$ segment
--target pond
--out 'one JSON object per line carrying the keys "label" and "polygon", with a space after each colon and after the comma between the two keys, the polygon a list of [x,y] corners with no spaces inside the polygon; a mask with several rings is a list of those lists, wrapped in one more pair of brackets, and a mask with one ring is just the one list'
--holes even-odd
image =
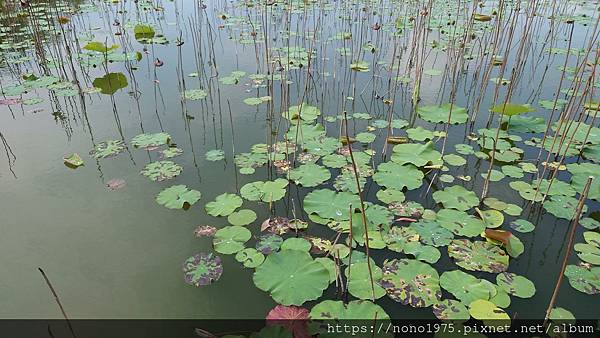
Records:
{"label": "pond", "polygon": [[[375,311],[384,318],[486,319],[491,306],[495,319],[522,318],[543,319],[550,304],[552,318],[600,318],[600,163],[598,48],[598,3],[581,1],[432,1],[423,3],[387,0],[327,1],[184,1],[1,1],[0,60],[0,189],[0,318],[63,318],[38,267],[45,271],[70,318],[264,318],[278,304],[303,307],[314,319],[325,314],[344,319],[344,300],[366,319]],[[567,263],[556,300],[550,303],[567,254]]]}

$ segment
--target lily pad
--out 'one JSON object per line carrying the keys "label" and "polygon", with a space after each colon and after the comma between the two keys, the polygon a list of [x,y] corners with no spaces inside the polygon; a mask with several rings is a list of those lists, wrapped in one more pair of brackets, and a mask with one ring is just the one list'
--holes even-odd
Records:
{"label": "lily pad", "polygon": [[222,160],[225,158],[225,154],[223,150],[217,149],[213,149],[215,150],[210,150],[205,153],[205,158],[209,161],[214,162]]}
{"label": "lily pad", "polygon": [[196,203],[201,197],[201,193],[197,190],[189,189],[184,185],[175,185],[165,189],[158,194],[156,198],[157,203],[166,207],[170,209],[179,209],[186,208]]}
{"label": "lily pad", "polygon": [[571,286],[577,290],[584,293],[592,295],[596,294],[600,294],[600,267],[590,267],[574,265],[568,265],[566,269],[564,274],[568,279]]}
{"label": "lily pad", "polygon": [[331,174],[329,170],[322,166],[312,163],[308,163],[300,166],[289,171],[289,179],[294,181],[298,185],[305,187],[315,187],[325,182],[331,178]]}
{"label": "lily pad", "polygon": [[215,201],[210,202],[206,204],[205,209],[207,213],[213,216],[227,216],[234,212],[237,208],[241,206],[243,202],[241,198],[235,194],[224,193],[216,197]]}
{"label": "lily pad", "polygon": [[285,196],[288,183],[286,179],[278,178],[273,181],[258,181],[245,184],[240,190],[240,193],[242,197],[250,201],[257,201],[270,202],[277,201],[281,199]]}
{"label": "lily pad", "polygon": [[217,231],[213,239],[213,246],[215,251],[224,254],[231,254],[236,253],[244,248],[244,243],[248,241],[251,237],[251,232],[247,229],[241,226],[227,226]]}
{"label": "lily pad", "polygon": [[241,263],[247,268],[255,268],[259,266],[263,263],[265,259],[264,255],[253,248],[246,248],[237,252],[235,256],[236,261]]}
{"label": "lily pad", "polygon": [[131,141],[132,145],[137,148],[143,148],[156,147],[170,143],[171,138],[169,134],[165,133],[153,133],[151,134],[140,134],[134,137]]}
{"label": "lily pad", "polygon": [[285,250],[268,255],[263,264],[256,268],[253,278],[255,285],[260,289],[270,293],[274,300],[279,303],[285,305],[301,305],[306,301],[318,299],[329,285],[329,273],[323,265],[313,260],[309,253],[296,250]]}
{"label": "lily pad", "polygon": [[440,277],[440,286],[452,294],[466,306],[475,300],[480,299],[488,300],[495,296],[497,292],[496,288],[494,284],[484,279],[480,279],[473,276],[460,270],[444,271]]}
{"label": "lily pad", "polygon": [[509,324],[510,318],[506,312],[488,300],[479,299],[472,302],[469,306],[469,312],[473,318],[484,321],[484,325],[488,321],[493,320],[495,324],[500,320],[506,320]]}
{"label": "lily pad", "polygon": [[72,154],[64,157],[63,160],[66,166],[73,168],[76,168],[84,165],[84,162],[82,158],[76,152]]}
{"label": "lily pad", "polygon": [[438,203],[443,204],[445,208],[449,208],[456,209],[462,211],[466,211],[475,206],[479,205],[479,199],[475,193],[466,189],[463,187],[458,185],[454,185],[446,188],[444,190],[433,192],[433,199]]}
{"label": "lily pad", "polygon": [[366,300],[355,300],[351,301],[346,304],[342,301],[326,300],[316,305],[311,309],[310,318],[314,320],[366,320],[385,320],[390,318],[388,314],[378,305]]}
{"label": "lily pad", "polygon": [[186,283],[197,287],[211,284],[214,282],[219,280],[223,271],[222,263],[220,257],[216,256],[211,253],[199,253],[192,256],[185,260],[183,264],[183,269]]}
{"label": "lily pad", "polygon": [[360,262],[354,263],[345,269],[345,274],[348,281],[348,292],[353,296],[360,299],[377,299],[382,297],[387,293],[378,283],[382,277],[382,270],[374,264],[371,264],[371,268],[372,276],[369,272],[369,265],[366,260]]}
{"label": "lily pad", "polygon": [[445,299],[433,305],[432,309],[434,314],[437,318],[441,320],[464,321],[468,320],[470,318],[470,314],[465,305],[458,301],[450,299]]}
{"label": "lily pad", "polygon": [[148,178],[153,181],[161,181],[173,178],[177,176],[182,172],[183,168],[179,165],[174,162],[166,160],[148,163],[140,173]]}
{"label": "lily pad", "polygon": [[451,243],[454,236],[449,230],[441,226],[437,221],[431,220],[421,220],[411,224],[410,228],[414,229],[419,235],[419,238],[422,243],[436,247],[445,246]]}
{"label": "lily pad", "polygon": [[484,241],[476,241],[472,242],[466,239],[456,239],[452,241],[448,247],[448,253],[450,257],[455,259],[457,265],[471,271],[480,271],[496,273],[506,271],[509,263],[509,257],[503,250],[492,244]]}
{"label": "lily pad", "polygon": [[313,213],[323,218],[336,220],[340,221],[349,219],[349,217],[350,204],[355,208],[360,206],[360,201],[358,196],[347,192],[337,192],[327,189],[317,189],[308,193],[304,199],[304,210],[309,214]]}
{"label": "lily pad", "polygon": [[471,215],[469,215],[465,212],[452,209],[441,209],[436,216],[436,221],[443,227],[451,231],[456,235],[470,237],[478,236],[485,229],[486,225],[485,223]]}
{"label": "lily pad", "polygon": [[93,157],[98,159],[102,158],[106,158],[115,156],[125,150],[124,142],[120,140],[107,140],[109,141],[102,142],[96,145],[90,153]]}
{"label": "lily pad", "polygon": [[421,186],[424,175],[418,168],[410,164],[402,165],[391,162],[380,163],[377,169],[377,171],[373,176],[373,180],[381,186],[383,186],[389,189],[401,190],[405,188],[409,190],[417,189]]}
{"label": "lily pad", "polygon": [[427,307],[437,303],[441,300],[441,292],[439,284],[439,276],[437,271],[427,264],[417,260],[403,259],[385,260],[383,267],[383,275],[380,285],[384,287],[390,298],[405,305],[409,305],[413,307]]}
{"label": "lily pad", "polygon": [[427,121],[435,123],[444,123],[448,122],[450,116],[450,124],[460,124],[465,123],[468,119],[467,109],[448,103],[439,106],[435,105],[427,106],[422,106],[417,108],[418,113],[421,118]]}
{"label": "lily pad", "polygon": [[244,226],[250,224],[256,220],[257,216],[255,212],[249,209],[241,209],[243,210],[236,211],[228,215],[228,222],[233,225]]}
{"label": "lily pad", "polygon": [[256,245],[256,249],[260,252],[266,255],[270,254],[279,250],[282,243],[283,243],[283,239],[279,235],[273,234],[266,234],[259,237]]}
{"label": "lily pad", "polygon": [[522,276],[513,273],[503,272],[496,276],[496,281],[498,286],[506,292],[514,296],[521,298],[531,298],[535,294],[536,290],[535,285],[528,279]]}

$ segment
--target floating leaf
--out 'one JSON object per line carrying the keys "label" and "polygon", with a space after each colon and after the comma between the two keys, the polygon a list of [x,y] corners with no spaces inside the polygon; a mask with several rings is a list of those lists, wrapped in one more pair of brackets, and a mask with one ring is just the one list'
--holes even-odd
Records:
{"label": "floating leaf", "polygon": [[439,276],[436,270],[429,265],[418,260],[402,259],[385,260],[383,267],[383,276],[380,284],[384,287],[390,298],[405,305],[409,305],[413,307],[428,307],[438,302],[441,298],[441,292],[439,284]]}
{"label": "floating leaf", "polygon": [[[308,310],[302,307],[292,306],[277,305],[266,315],[267,326],[280,326],[285,328],[292,333],[292,336],[298,338],[306,338],[311,337],[308,330],[308,320],[310,314]],[[262,338],[267,336],[261,335]]]}
{"label": "floating leaf", "polygon": [[223,269],[220,257],[216,256],[211,253],[199,253],[188,258],[183,264],[184,276],[186,283],[197,287],[211,284],[216,281],[218,281],[222,274]]}
{"label": "floating leaf", "polygon": [[351,301],[346,304],[342,301],[326,300],[316,305],[311,309],[310,318],[314,320],[361,320],[359,319],[372,321],[376,319],[379,321],[389,319],[389,315],[378,305],[366,300],[355,300]]}
{"label": "floating leaf", "polygon": [[86,44],[83,48],[87,50],[94,51],[102,53],[106,53],[116,49],[120,47],[116,44],[111,46],[110,47],[101,42],[97,42],[93,41]]}
{"label": "floating leaf", "polygon": [[443,204],[445,208],[449,208],[456,209],[461,211],[465,211],[479,204],[479,199],[475,193],[467,190],[463,187],[458,185],[454,185],[446,188],[441,191],[437,191],[433,193],[433,199],[438,203]]}
{"label": "floating leaf", "polygon": [[284,305],[300,305],[307,301],[318,299],[329,285],[329,273],[323,265],[315,261],[308,253],[296,250],[286,250],[274,253],[268,256],[263,264],[256,268],[253,279],[256,286],[263,291],[269,292],[275,301]]}
{"label": "floating leaf", "polygon": [[328,189],[318,189],[312,191],[305,196],[304,201],[304,210],[309,214],[313,213],[323,218],[331,219],[340,221],[349,219],[349,205],[356,207],[360,206],[360,201],[357,195],[346,192],[341,192],[337,193]]}
{"label": "floating leaf", "polygon": [[170,143],[170,135],[166,133],[155,133],[153,134],[140,134],[134,137],[131,141],[132,145],[137,148],[145,148],[156,147]]}
{"label": "floating leaf", "polygon": [[460,302],[455,300],[449,299],[445,299],[433,305],[432,309],[434,314],[437,318],[441,320],[464,321],[468,320],[471,317],[466,307]]}
{"label": "floating leaf", "polygon": [[313,163],[308,163],[300,166],[289,171],[289,179],[294,181],[298,185],[305,187],[315,187],[323,183],[331,178],[331,174],[329,170],[323,166],[317,165]]}
{"label": "floating leaf", "polygon": [[451,242],[454,237],[450,231],[443,227],[437,222],[433,220],[421,220],[411,224],[409,228],[413,228],[419,235],[422,243],[436,247],[445,246],[451,243]]}
{"label": "floating leaf", "polygon": [[182,172],[183,168],[174,162],[167,160],[152,162],[146,165],[140,173],[145,176],[154,181],[162,181],[167,179],[171,179],[177,176]]}
{"label": "floating leaf", "polygon": [[507,293],[520,298],[531,298],[535,294],[536,290],[535,285],[528,279],[522,276],[513,273],[503,272],[496,276],[497,285]]}
{"label": "floating leaf", "polygon": [[206,152],[205,157],[208,161],[212,161],[213,162],[222,160],[225,158],[225,154],[223,150],[217,149],[213,150],[210,150]]}
{"label": "floating leaf", "polygon": [[136,41],[137,40],[152,39],[155,35],[155,31],[153,27],[148,25],[141,24],[137,24],[134,28],[134,33]]}
{"label": "floating leaf", "polygon": [[503,115],[511,116],[523,114],[529,112],[536,111],[527,104],[523,104],[505,103],[507,104],[496,105],[489,110],[492,112],[499,113]]}
{"label": "floating leaf", "polygon": [[419,188],[422,184],[422,179],[424,178],[424,174],[416,167],[410,164],[402,165],[391,162],[384,162],[379,165],[376,172],[373,176],[373,180],[381,186],[391,189],[401,190],[405,188],[411,190]]}
{"label": "floating leaf", "polygon": [[281,199],[285,196],[288,183],[287,179],[278,178],[273,181],[266,181],[268,182],[259,181],[248,183],[243,186],[240,190],[240,193],[242,197],[250,201],[256,201],[271,202],[276,201]]}
{"label": "floating leaf", "polygon": [[450,209],[441,209],[436,216],[436,221],[443,227],[451,231],[456,235],[470,237],[478,236],[486,228],[486,224],[480,220],[462,211]]}
{"label": "floating leaf", "polygon": [[196,203],[201,197],[201,193],[197,190],[189,189],[184,185],[175,185],[165,189],[158,194],[156,198],[157,203],[166,207],[170,209],[177,209],[186,208]]}
{"label": "floating leaf", "polygon": [[208,96],[208,94],[205,90],[201,89],[191,89],[184,91],[181,95],[181,97],[185,100],[190,100],[192,101],[204,99]]}
{"label": "floating leaf", "polygon": [[[544,202],[544,209],[556,217],[571,220],[575,217],[577,206],[579,201],[574,197],[558,195],[554,195],[549,200]],[[584,205],[582,211],[585,212],[587,211],[587,205]]]}
{"label": "floating leaf", "polygon": [[[498,320],[504,320],[510,323],[510,318],[506,312],[488,300],[479,299],[472,302],[469,306],[469,312],[473,318],[484,321],[484,325],[488,321],[493,321],[497,324]],[[495,325],[494,323],[489,325]]]}
{"label": "floating leaf", "polygon": [[237,252],[235,256],[236,261],[243,263],[244,267],[249,268],[255,268],[259,266],[263,263],[265,259],[264,255],[253,248],[246,248]]}
{"label": "floating leaf", "polygon": [[450,257],[455,259],[457,265],[471,271],[480,271],[497,273],[505,271],[508,267],[509,257],[503,250],[492,244],[484,241],[476,241],[472,242],[466,239],[454,239],[448,247],[448,253]]}
{"label": "floating leaf", "polygon": [[118,90],[124,88],[128,86],[128,82],[126,76],[122,73],[109,73],[101,77],[96,78],[92,83],[94,87],[99,88],[102,94],[107,94],[112,95]]}
{"label": "floating leaf", "polygon": [[417,111],[420,117],[425,120],[430,122],[437,123],[444,123],[448,122],[450,116],[450,124],[459,124],[466,123],[468,116],[466,109],[453,104],[447,103],[439,106],[435,105],[429,106],[425,106],[417,107]]}
{"label": "floating leaf", "polygon": [[76,152],[72,154],[64,157],[63,160],[65,165],[71,168],[76,168],[84,165],[84,162],[82,158]]}
{"label": "floating leaf", "polygon": [[235,194],[224,193],[216,197],[215,201],[210,202],[206,204],[205,209],[207,213],[211,215],[216,217],[221,216],[227,216],[229,215],[242,205],[243,202],[241,198]]}
{"label": "floating leaf", "polygon": [[382,297],[387,293],[378,283],[382,277],[382,269],[372,263],[371,268],[371,275],[369,272],[369,264],[366,260],[360,262],[354,263],[345,269],[345,274],[348,281],[348,292],[353,296],[360,299],[377,299]]}
{"label": "floating leaf", "polygon": [[282,237],[275,234],[266,234],[259,237],[256,245],[256,249],[262,253],[266,255],[270,254],[274,252],[278,251],[283,241]]}
{"label": "floating leaf", "polygon": [[451,271],[444,271],[440,277],[440,286],[449,292],[464,304],[467,305],[475,300],[480,299],[488,300],[495,296],[497,292],[496,288],[494,284],[484,279],[479,279],[471,275],[460,270],[455,270]]}
{"label": "floating leaf", "polygon": [[257,216],[255,212],[251,210],[247,209],[241,209],[243,210],[236,211],[228,215],[228,222],[233,225],[244,226],[250,224],[256,220]]}
{"label": "floating leaf", "polygon": [[117,155],[126,149],[125,148],[123,141],[119,140],[107,140],[109,141],[102,142],[96,145],[92,151],[90,151],[90,155],[97,159],[102,158],[112,157]]}
{"label": "floating leaf", "polygon": [[241,226],[228,226],[221,229],[216,232],[213,240],[213,244],[214,250],[220,253],[225,254],[231,254],[236,253],[244,248],[244,243],[251,238],[251,232],[247,229]]}

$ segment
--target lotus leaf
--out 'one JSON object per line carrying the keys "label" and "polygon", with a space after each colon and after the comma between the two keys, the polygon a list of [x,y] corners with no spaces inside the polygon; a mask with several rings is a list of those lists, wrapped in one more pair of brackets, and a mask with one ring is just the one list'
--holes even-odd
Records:
{"label": "lotus leaf", "polygon": [[452,233],[448,230],[440,225],[437,221],[431,220],[421,220],[411,224],[410,228],[414,229],[419,235],[420,240],[422,243],[436,247],[445,246],[451,243],[451,242],[454,237]]}
{"label": "lotus leaf", "polygon": [[205,90],[201,89],[191,89],[183,92],[182,92],[181,96],[183,100],[190,100],[192,101],[204,99],[208,96],[208,94]]}
{"label": "lotus leaf", "polygon": [[205,157],[208,161],[212,161],[213,162],[222,160],[225,158],[225,154],[223,150],[217,149],[213,149],[215,150],[210,150],[206,152]]}
{"label": "lotus leaf", "polygon": [[517,219],[509,223],[510,227],[517,231],[524,233],[527,233],[532,231],[535,229],[535,225],[532,223],[526,220],[521,219]]}
{"label": "lotus leaf", "polygon": [[188,207],[196,203],[201,197],[201,193],[197,190],[189,189],[184,185],[175,185],[165,189],[158,194],[156,198],[157,203],[166,207],[170,209],[180,209]]}
{"label": "lotus leaf", "polygon": [[218,280],[222,276],[223,269],[220,257],[216,256],[211,253],[208,254],[204,253],[199,253],[188,258],[183,264],[183,269],[186,283],[195,286],[209,285]]}
{"label": "lotus leaf", "polygon": [[445,123],[449,122],[452,124],[460,124],[465,123],[468,119],[467,109],[448,103],[439,106],[435,105],[429,106],[422,106],[417,108],[417,111],[420,117],[427,121],[435,123]]}
{"label": "lotus leaf", "polygon": [[510,318],[506,312],[488,300],[479,299],[472,302],[469,306],[469,312],[472,317],[476,319],[484,321],[484,325],[488,320],[494,320],[495,325],[500,320],[505,320],[510,323]]}
{"label": "lotus leaf", "polygon": [[471,271],[480,271],[497,273],[505,271],[508,267],[509,257],[503,250],[492,244],[484,241],[476,241],[472,242],[466,239],[454,239],[448,247],[448,253],[450,257],[455,259],[457,265]]}
{"label": "lotus leaf", "polygon": [[574,265],[568,265],[566,269],[564,274],[568,279],[571,286],[577,290],[584,293],[592,295],[596,294],[600,294],[600,267],[590,267]]}
{"label": "lotus leaf", "polygon": [[241,206],[243,202],[241,198],[235,194],[224,193],[216,197],[215,201],[210,202],[206,204],[205,209],[207,213],[213,216],[227,216],[234,212],[237,208]]}
{"label": "lotus leaf", "polygon": [[289,171],[289,179],[294,181],[298,185],[305,187],[315,187],[325,182],[331,178],[331,174],[329,170],[322,166],[312,163],[308,163],[300,166]]}
{"label": "lotus leaf", "polygon": [[174,162],[167,160],[152,162],[146,165],[140,173],[148,178],[153,181],[161,181],[173,178],[177,176],[182,172],[183,168],[179,165]]}
{"label": "lotus leaf", "polygon": [[429,265],[418,260],[402,259],[385,260],[383,267],[383,275],[380,285],[384,287],[390,298],[405,305],[409,305],[413,307],[427,307],[437,303],[441,300],[441,292],[439,284],[439,276],[436,270]]}
{"label": "lotus leaf", "polygon": [[436,216],[436,221],[443,227],[451,231],[456,235],[470,237],[478,236],[486,228],[486,224],[473,216],[469,215],[465,212],[451,209],[441,209]]}
{"label": "lotus leaf", "polygon": [[433,312],[436,317],[441,320],[464,321],[468,320],[471,317],[466,307],[461,302],[454,300],[450,299],[446,299],[437,303],[432,306]]}
{"label": "lotus leaf", "polygon": [[418,167],[421,167],[427,165],[443,165],[442,154],[434,149],[433,142],[430,141],[424,144],[413,143],[399,144],[394,146],[391,158],[392,161],[399,164],[413,164]]}
{"label": "lotus leaf", "polygon": [[454,185],[446,188],[444,190],[433,192],[433,199],[438,203],[443,204],[445,208],[449,208],[456,209],[461,211],[465,211],[479,204],[479,199],[475,193],[471,191],[469,191],[463,187],[458,185]]}
{"label": "lotus leaf", "polygon": [[441,287],[442,287],[453,295],[465,305],[469,304],[475,300],[480,299],[488,300],[494,297],[497,293],[496,287],[490,282],[484,279],[479,279],[471,275],[460,270],[444,271],[439,279]]}
{"label": "lotus leaf", "polygon": [[236,253],[235,258],[238,262],[243,263],[244,267],[249,268],[255,268],[259,266],[263,263],[265,259],[264,255],[253,248],[246,248]]}
{"label": "lotus leaf", "polygon": [[570,184],[577,192],[582,192],[587,181],[589,176],[593,176],[594,178],[591,184],[588,196],[588,198],[596,200],[600,200],[600,179],[598,178],[600,171],[600,165],[591,163],[572,163],[567,165],[567,169],[572,175]]}
{"label": "lotus leaf", "polygon": [[512,273],[506,272],[502,272],[496,276],[496,281],[498,286],[507,293],[520,298],[531,298],[535,294],[536,290],[535,285],[528,279],[522,276]]}
{"label": "lotus leaf", "polygon": [[417,189],[421,186],[424,175],[418,168],[410,164],[402,165],[391,162],[380,163],[377,169],[377,171],[373,176],[374,181],[380,185],[390,189],[401,190],[405,188],[409,190]]}
{"label": "lotus leaf", "polygon": [[349,219],[349,209],[351,205],[355,208],[360,206],[360,201],[358,196],[347,192],[337,192],[327,189],[318,189],[312,191],[305,196],[304,201],[304,210],[309,214],[313,213],[323,218],[331,219],[340,221]]}
{"label": "lotus leaf", "polygon": [[251,238],[251,232],[247,229],[241,226],[227,226],[217,231],[214,236],[213,241],[214,250],[220,253],[225,254],[231,254],[236,253],[244,248],[244,243]]}
{"label": "lotus leaf", "polygon": [[378,305],[370,301],[364,300],[357,300],[351,301],[346,304],[342,301],[326,300],[316,305],[311,309],[310,318],[314,320],[376,320],[385,320],[390,318],[384,310]]}
{"label": "lotus leaf", "polygon": [[382,277],[382,269],[375,265],[371,265],[372,276],[369,272],[369,268],[366,260],[360,262],[354,263],[345,269],[345,274],[348,281],[347,288],[348,286],[348,292],[353,296],[360,299],[369,299],[374,300],[382,297],[387,293],[378,283]]}
{"label": "lotus leaf", "polygon": [[387,204],[395,202],[402,202],[405,200],[405,196],[403,192],[398,190],[392,189],[382,189],[377,192],[376,195],[379,200]]}
{"label": "lotus leaf", "polygon": [[410,242],[405,246],[404,251],[407,255],[412,255],[418,260],[426,262],[432,264],[436,263],[441,257],[441,252],[435,247],[427,245],[424,245],[418,242]]}
{"label": "lotus leaf", "polygon": [[249,209],[241,209],[243,210],[236,211],[228,215],[228,222],[233,225],[244,226],[250,224],[256,220],[257,216],[255,212]]}
{"label": "lotus leaf", "polygon": [[269,292],[275,301],[284,305],[301,305],[306,301],[318,299],[329,285],[329,273],[323,265],[313,260],[309,253],[296,250],[284,250],[272,254],[267,257],[262,265],[256,268],[253,279],[256,286],[263,291]]}
{"label": "lotus leaf", "polygon": [[384,237],[384,239],[389,249],[396,252],[403,252],[408,243],[418,242],[420,237],[414,228],[406,227],[401,227],[393,226],[387,233]]}
{"label": "lotus leaf", "polygon": [[[101,77],[95,78],[92,84],[95,88],[99,88],[101,93],[110,95],[114,94],[118,90],[124,88],[128,86],[128,82],[126,76],[122,73],[109,73]],[[75,91],[75,95],[79,92]],[[70,96],[69,94],[65,96]]]}
{"label": "lotus leaf", "polygon": [[535,111],[536,110],[532,108],[527,104],[521,104],[507,103],[505,104],[497,105],[491,108],[490,111],[493,112],[508,116],[513,116]]}
{"label": "lotus leaf", "polygon": [[286,179],[278,178],[273,181],[269,181],[265,182],[261,181],[252,182],[245,185],[240,189],[240,194],[246,199],[250,201],[257,201],[270,202],[279,200],[285,196],[288,183]]}
{"label": "lotus leaf", "polygon": [[310,242],[305,239],[292,237],[285,240],[283,242],[280,247],[281,250],[297,250],[304,251],[308,252],[311,249],[312,245]]}
{"label": "lotus leaf", "polygon": [[156,147],[167,144],[169,143],[171,138],[169,134],[165,133],[154,133],[152,134],[140,134],[134,137],[131,141],[132,145],[137,148],[143,148]]}
{"label": "lotus leaf", "polygon": [[[556,217],[565,219],[569,220],[574,219],[578,203],[578,200],[574,197],[558,195],[554,195],[547,201],[543,204],[545,210]],[[584,205],[582,211],[585,212],[587,211],[587,205]]]}
{"label": "lotus leaf", "polygon": [[278,235],[274,234],[266,234],[260,236],[256,244],[256,249],[260,252],[266,255],[270,254],[279,250],[280,247],[283,242],[283,238]]}
{"label": "lotus leaf", "polygon": [[82,158],[76,152],[72,154],[64,157],[63,160],[64,162],[68,167],[75,168],[79,167],[84,165],[84,162]]}
{"label": "lotus leaf", "polygon": [[92,151],[90,151],[90,155],[97,159],[102,158],[112,157],[117,155],[126,149],[125,148],[123,141],[119,140],[111,140],[103,142],[96,145]]}

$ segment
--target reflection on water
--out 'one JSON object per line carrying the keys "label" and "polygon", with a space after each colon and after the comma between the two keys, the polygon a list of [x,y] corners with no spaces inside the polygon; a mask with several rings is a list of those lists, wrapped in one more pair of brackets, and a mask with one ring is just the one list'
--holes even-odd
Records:
{"label": "reflection on water", "polygon": [[[322,113],[317,120],[331,137],[342,136],[341,112],[349,113],[348,134],[356,136],[377,120],[405,119],[419,141],[434,139],[437,148],[453,153],[455,144],[478,145],[471,137],[481,128],[496,128],[498,121],[487,109],[510,93],[512,102],[537,104],[541,100],[554,101],[557,88],[563,89],[559,97],[567,107],[582,102],[577,93],[597,101],[596,83],[585,84],[598,58],[587,46],[598,47],[594,4],[565,2],[553,7],[552,2],[503,4],[506,26],[466,20],[474,9],[440,1],[428,16],[412,4],[394,1],[325,2],[275,1],[266,4],[240,1],[133,1],[3,2],[0,36],[0,137],[2,141],[0,169],[0,263],[0,317],[61,317],[37,268],[42,266],[56,287],[71,318],[222,318],[226,317],[261,318],[275,305],[271,298],[252,284],[252,269],[245,269],[231,256],[223,254],[224,275],[213,285],[195,288],[184,283],[180,263],[195,253],[212,251],[211,241],[192,235],[197,225],[227,226],[227,220],[206,215],[203,205],[224,192],[236,193],[246,182],[274,179],[278,173],[272,165],[256,168],[255,176],[242,175],[234,164],[234,154],[250,151],[253,144],[281,142],[288,126],[280,113],[303,101],[319,108]],[[488,171],[488,162],[472,155],[465,164],[449,168],[452,176],[472,178],[455,182],[479,194],[485,187],[491,196],[523,207],[521,217],[537,225],[536,231],[519,235],[525,246],[524,255],[510,261],[510,270],[534,281],[538,293],[531,299],[512,298],[510,313],[522,318],[539,316],[546,310],[563,255],[563,242],[570,222],[555,218],[539,205],[526,202],[504,180],[486,185],[480,174]],[[137,134],[167,132],[182,153],[174,159],[184,170],[171,182],[151,182],[139,173],[148,163],[162,159],[158,151],[137,149],[129,142]],[[453,125],[426,122],[415,113],[415,102],[424,105],[453,102],[457,107],[468,107],[469,123]],[[186,211],[164,209],[153,200],[157,193],[173,184],[184,184],[202,192],[201,202]],[[291,187],[287,197],[271,207],[264,203],[255,208],[260,222],[272,215],[292,217],[303,210],[301,202],[308,189]],[[576,291],[564,282],[557,303],[579,317],[598,317],[593,297]],[[440,173],[426,176],[423,188],[406,192],[406,198],[433,208],[432,192],[445,188]],[[388,136],[407,136],[407,132],[385,127],[369,129],[378,139],[363,148],[375,151],[373,168],[392,150],[383,143]],[[431,317],[431,309],[413,309],[383,297],[380,303],[392,317]],[[116,157],[96,159],[88,153],[106,140],[121,140],[125,149]],[[64,167],[62,157],[77,153],[86,164],[73,170]],[[441,271],[458,268],[442,249],[442,259],[434,265]],[[370,179],[364,187],[365,199],[376,202],[377,185]],[[528,162],[539,158],[539,147],[521,144]],[[378,263],[401,254],[379,251],[372,254]],[[137,35],[133,32],[139,24],[152,26],[154,34]],[[313,226],[308,234],[330,238],[333,232]],[[204,154],[222,148],[224,161],[213,161]],[[540,109],[529,115],[551,120],[552,109]],[[587,63],[585,72],[558,70]],[[495,280],[493,274],[473,273],[477,277]],[[488,2],[484,11],[490,12],[500,4]],[[589,202],[588,213],[598,210],[597,202]],[[86,47],[90,42],[101,43],[100,50]],[[325,295],[334,299],[336,290],[332,286]],[[586,123],[597,126],[594,114]],[[551,13],[561,20],[546,20]],[[532,12],[544,13],[527,20]],[[575,24],[564,22],[568,15]]]}

